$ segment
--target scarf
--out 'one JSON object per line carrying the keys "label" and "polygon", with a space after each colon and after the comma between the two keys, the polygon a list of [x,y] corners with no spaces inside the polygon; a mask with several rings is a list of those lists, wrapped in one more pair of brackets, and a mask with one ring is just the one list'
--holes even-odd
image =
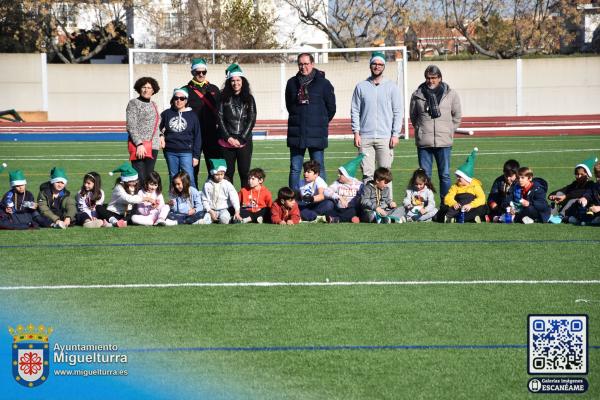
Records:
{"label": "scarf", "polygon": [[297,77],[300,84],[297,95],[297,100],[298,104],[309,104],[308,85],[314,80],[317,70],[313,69],[310,74],[305,76],[300,73],[297,74]]}
{"label": "scarf", "polygon": [[429,89],[425,82],[420,85],[421,90],[425,96],[427,100],[427,110],[432,119],[440,118],[441,114],[439,107],[439,104],[441,101],[448,88],[444,82],[442,82],[434,89]]}

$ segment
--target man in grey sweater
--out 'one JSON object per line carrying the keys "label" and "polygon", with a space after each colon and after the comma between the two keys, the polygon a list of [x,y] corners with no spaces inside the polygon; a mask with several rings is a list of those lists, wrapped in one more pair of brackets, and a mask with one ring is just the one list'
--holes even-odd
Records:
{"label": "man in grey sweater", "polygon": [[376,168],[381,167],[391,169],[393,158],[393,149],[397,145],[402,125],[403,111],[403,101],[400,90],[396,84],[392,81],[384,79],[383,74],[386,62],[384,52],[373,52],[370,61],[370,77],[358,83],[354,91],[351,104],[351,122],[354,135],[354,144],[365,156],[361,163],[364,183],[366,183],[373,179],[373,175]]}

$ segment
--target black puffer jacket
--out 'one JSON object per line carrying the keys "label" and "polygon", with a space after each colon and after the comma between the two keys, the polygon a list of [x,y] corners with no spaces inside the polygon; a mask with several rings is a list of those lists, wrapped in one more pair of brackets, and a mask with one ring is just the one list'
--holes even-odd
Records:
{"label": "black puffer jacket", "polygon": [[249,102],[242,102],[240,96],[234,96],[220,103],[218,116],[219,118],[219,134],[221,139],[226,140],[232,137],[244,143],[251,139],[252,134],[252,130],[255,124],[257,115],[254,97],[250,95]]}

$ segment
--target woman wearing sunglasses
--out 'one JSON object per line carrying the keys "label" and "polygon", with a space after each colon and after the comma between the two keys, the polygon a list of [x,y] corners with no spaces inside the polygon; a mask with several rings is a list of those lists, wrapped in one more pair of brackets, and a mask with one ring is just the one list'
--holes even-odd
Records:
{"label": "woman wearing sunglasses", "polygon": [[[193,77],[186,86],[189,94],[188,101],[188,105],[196,114],[200,122],[202,139],[202,152],[204,155],[207,171],[210,171],[210,167],[209,160],[222,158],[218,141],[217,131],[218,109],[220,101],[220,92],[217,86],[209,82],[207,77],[208,71],[206,60],[202,58],[196,58],[192,60],[191,71]],[[193,175],[196,182],[198,182],[199,166],[195,166]]]}
{"label": "woman wearing sunglasses", "polygon": [[202,140],[199,120],[191,108],[187,106],[189,96],[187,87],[175,89],[170,103],[171,107],[163,111],[161,115],[160,131],[163,132],[165,141],[164,154],[169,171],[170,181],[181,171],[185,171],[190,177],[191,185],[197,188],[197,183],[194,178],[194,168],[199,163]]}
{"label": "woman wearing sunglasses", "polygon": [[246,186],[251,162],[253,144],[252,143],[252,130],[255,124],[257,115],[255,101],[251,93],[250,86],[241,68],[235,62],[226,69],[226,78],[221,94],[221,103],[219,109],[219,144],[222,148],[222,154],[227,164],[226,178],[233,183],[236,161],[240,180],[240,186]]}

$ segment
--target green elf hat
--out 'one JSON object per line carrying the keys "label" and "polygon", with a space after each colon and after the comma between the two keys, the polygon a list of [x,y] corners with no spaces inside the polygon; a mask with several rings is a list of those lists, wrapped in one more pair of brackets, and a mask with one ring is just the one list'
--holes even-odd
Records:
{"label": "green elf hat", "polygon": [[191,64],[191,70],[192,72],[198,69],[202,70],[207,71],[207,63],[205,59],[203,58],[193,58]]}
{"label": "green elf hat", "polygon": [[362,153],[350,161],[342,165],[338,170],[341,174],[349,178],[354,178],[356,174],[357,169],[365,155],[365,154]]}
{"label": "green elf hat", "polygon": [[21,170],[17,170],[13,171],[9,171],[9,176],[10,186],[13,187],[22,185],[26,185],[27,183],[24,172]]}
{"label": "green elf hat", "polygon": [[593,156],[589,158],[576,165],[575,169],[582,167],[585,170],[587,175],[591,178],[592,176],[592,171],[594,167],[594,164],[598,161],[598,157]]}
{"label": "green elf hat", "polygon": [[475,147],[464,163],[456,170],[455,174],[465,179],[469,183],[472,181],[474,173],[475,159],[478,151],[478,147]]}
{"label": "green elf hat", "polygon": [[238,64],[234,63],[233,63],[229,66],[228,66],[225,72],[226,74],[226,78],[229,79],[232,77],[237,76],[244,76],[243,70],[241,68]]}
{"label": "green elf hat", "polygon": [[189,92],[187,88],[186,87],[182,87],[180,88],[175,88],[173,92],[173,97],[178,96],[182,96],[188,98],[189,96]]}
{"label": "green elf hat", "polygon": [[210,174],[213,175],[220,171],[225,171],[227,170],[226,161],[223,159],[210,159],[210,166],[211,164],[210,170]]}
{"label": "green elf hat", "polygon": [[109,173],[110,176],[113,176],[115,172],[120,172],[121,176],[120,178],[121,182],[128,182],[138,180],[138,174],[136,170],[132,166],[130,162],[126,162],[121,165]]}
{"label": "green elf hat", "polygon": [[55,167],[51,169],[50,183],[63,182],[61,183],[67,184],[68,181],[66,173],[64,169],[59,167]]}
{"label": "green elf hat", "polygon": [[0,164],[0,173],[4,171],[7,167],[8,166],[7,164],[3,162],[3,163]]}
{"label": "green elf hat", "polygon": [[379,61],[385,64],[386,62],[384,53],[380,51],[376,51],[371,54],[370,63],[371,64],[375,61]]}

